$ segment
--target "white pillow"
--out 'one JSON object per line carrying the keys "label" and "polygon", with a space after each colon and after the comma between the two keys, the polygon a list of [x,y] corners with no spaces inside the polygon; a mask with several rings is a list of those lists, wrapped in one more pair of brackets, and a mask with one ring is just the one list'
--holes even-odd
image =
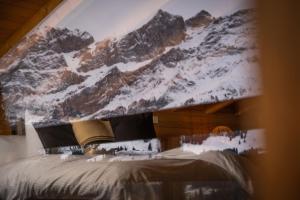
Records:
{"label": "white pillow", "polygon": [[13,161],[17,159],[22,158],[26,156],[26,140],[25,136],[24,136],[5,135],[1,136],[0,137],[0,165]]}
{"label": "white pillow", "polygon": [[25,128],[26,136],[10,135],[6,135],[0,136],[0,165],[22,158],[24,158],[40,154],[43,149],[43,147],[37,133],[31,123],[25,123]]}

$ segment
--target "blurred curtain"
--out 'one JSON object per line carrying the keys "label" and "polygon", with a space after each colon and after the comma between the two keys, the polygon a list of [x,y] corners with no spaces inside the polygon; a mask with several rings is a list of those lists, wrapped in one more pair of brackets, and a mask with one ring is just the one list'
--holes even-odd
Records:
{"label": "blurred curtain", "polygon": [[261,171],[264,178],[262,182],[263,199],[270,199],[274,200],[279,199],[300,199],[300,193],[299,189],[300,183],[300,131],[299,127],[300,123],[300,54],[300,2],[289,0],[282,1],[266,0],[258,0],[257,3],[258,8],[260,32],[259,36],[261,56],[260,64],[262,68],[264,85],[264,96],[263,107],[267,138],[268,154],[265,165],[266,169]]}

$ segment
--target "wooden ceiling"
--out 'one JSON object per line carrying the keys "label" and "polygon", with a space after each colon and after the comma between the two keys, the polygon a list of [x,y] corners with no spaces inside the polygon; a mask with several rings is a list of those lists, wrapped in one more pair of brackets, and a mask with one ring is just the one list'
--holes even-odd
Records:
{"label": "wooden ceiling", "polygon": [[18,43],[26,33],[27,33],[52,11],[58,4],[62,2],[62,0],[0,0],[0,57],[6,53],[7,51]]}
{"label": "wooden ceiling", "polygon": [[[63,1],[61,0],[0,0],[0,57],[2,56],[13,47],[31,30],[43,19],[56,7]],[[5,120],[4,110],[2,108],[1,93],[0,96],[0,134],[10,134],[10,132],[8,124]]]}

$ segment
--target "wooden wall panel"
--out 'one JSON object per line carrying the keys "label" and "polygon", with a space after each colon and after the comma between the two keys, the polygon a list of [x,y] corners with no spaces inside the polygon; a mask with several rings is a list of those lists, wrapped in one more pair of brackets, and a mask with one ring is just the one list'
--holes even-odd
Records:
{"label": "wooden wall panel", "polygon": [[176,109],[157,112],[154,113],[154,124],[157,135],[161,140],[163,145],[163,149],[169,149],[179,146],[180,136],[183,135],[194,135],[211,133],[214,128],[218,126],[225,126],[233,130],[260,128],[261,126],[259,110],[259,98],[246,98],[248,99],[224,102],[213,104],[194,106],[186,108]]}
{"label": "wooden wall panel", "polygon": [[200,109],[191,109],[187,111],[165,111],[153,113],[156,118],[157,116],[157,123],[155,124],[155,128],[158,136],[162,141],[163,145],[165,149],[173,148],[179,145],[179,139],[181,135],[185,135],[206,134],[210,133],[216,126],[226,126],[234,130],[240,128],[240,118],[234,113],[225,113],[207,114]]}

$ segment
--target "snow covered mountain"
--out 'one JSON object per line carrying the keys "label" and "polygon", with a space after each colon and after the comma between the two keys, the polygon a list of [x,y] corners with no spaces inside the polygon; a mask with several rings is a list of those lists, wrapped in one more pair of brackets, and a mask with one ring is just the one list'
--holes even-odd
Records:
{"label": "snow covered mountain", "polygon": [[[256,29],[255,22],[255,14],[253,10],[241,10],[231,15],[215,18],[206,11],[201,11],[193,17],[184,21],[182,17],[159,10],[155,16],[147,23],[138,29],[118,38],[110,38],[96,43],[90,33],[73,30],[52,28],[44,35],[34,34],[29,37],[0,61],[0,65],[9,65],[9,70],[0,74],[7,110],[12,122],[18,117],[22,117],[26,109],[34,122],[41,122],[45,125],[62,122],[74,118],[104,118],[196,104],[214,102],[235,98],[241,98],[260,94],[260,82],[257,70],[257,48],[255,38]],[[19,59],[13,59],[15,54]]]}

